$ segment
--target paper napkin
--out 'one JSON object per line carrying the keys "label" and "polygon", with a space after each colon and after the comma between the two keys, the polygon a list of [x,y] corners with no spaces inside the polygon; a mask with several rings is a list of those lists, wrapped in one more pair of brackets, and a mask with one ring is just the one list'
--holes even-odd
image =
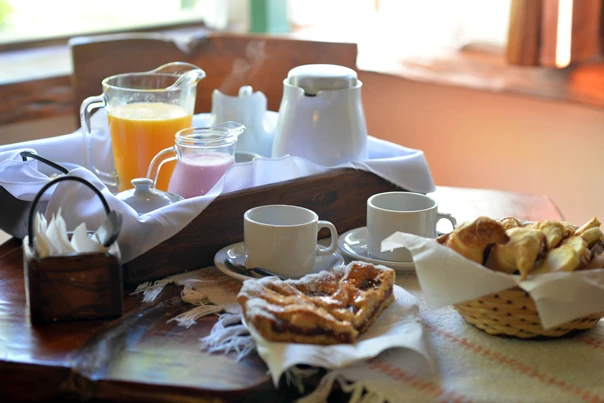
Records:
{"label": "paper napkin", "polygon": [[[117,243],[115,243],[108,248],[102,245],[97,238],[95,233],[88,231],[85,223],[82,223],[75,228],[70,239],[65,222],[60,211],[55,215],[53,214],[49,223],[44,216],[38,212],[35,218],[34,227],[34,245],[38,258],[43,258],[49,256],[54,256],[67,255],[76,253],[103,253],[108,252],[112,254],[118,254]],[[23,241],[27,246],[30,237],[26,236]]]}

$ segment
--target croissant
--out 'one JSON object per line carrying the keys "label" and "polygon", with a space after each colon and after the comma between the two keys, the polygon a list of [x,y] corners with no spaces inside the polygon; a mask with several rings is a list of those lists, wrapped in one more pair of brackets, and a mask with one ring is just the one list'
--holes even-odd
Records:
{"label": "croissant", "polygon": [[499,220],[499,222],[503,227],[506,230],[513,228],[519,227],[523,226],[521,222],[515,218],[511,217],[506,217],[504,218]]}
{"label": "croissant", "polygon": [[502,244],[496,244],[490,252],[485,265],[495,271],[501,271],[512,275],[517,269],[520,273],[523,280],[534,267],[537,260],[547,249],[546,237],[544,233],[538,229],[526,228],[511,228],[505,232],[509,238],[509,242]]}
{"label": "croissant", "polygon": [[542,221],[528,225],[527,228],[531,228],[541,230],[544,234],[546,238],[547,245],[547,249],[550,250],[558,246],[563,239],[567,237],[571,234],[568,230],[562,223],[552,220],[544,220]]}
{"label": "croissant", "polygon": [[563,225],[564,229],[564,236],[567,237],[576,233],[577,227],[571,223],[564,221],[559,222]]}
{"label": "croissant", "polygon": [[499,244],[508,242],[509,238],[506,234],[505,229],[496,221],[487,217],[478,217],[474,222],[465,223],[449,234],[449,236],[446,240],[445,245],[459,253],[463,256],[478,263],[483,263],[486,247],[492,244]]}

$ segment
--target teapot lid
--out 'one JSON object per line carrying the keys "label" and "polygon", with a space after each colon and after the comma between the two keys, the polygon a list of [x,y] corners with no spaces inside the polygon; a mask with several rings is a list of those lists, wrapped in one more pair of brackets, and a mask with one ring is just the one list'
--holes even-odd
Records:
{"label": "teapot lid", "polygon": [[325,64],[309,64],[295,67],[288,72],[288,80],[289,84],[302,88],[307,95],[316,95],[319,91],[351,88],[357,85],[357,73],[353,70],[347,67],[337,65]]}
{"label": "teapot lid", "polygon": [[126,190],[116,195],[116,197],[131,206],[140,215],[160,208],[184,199],[182,196],[166,192],[151,188],[153,180],[146,178],[134,178],[131,182],[134,187],[133,189]]}

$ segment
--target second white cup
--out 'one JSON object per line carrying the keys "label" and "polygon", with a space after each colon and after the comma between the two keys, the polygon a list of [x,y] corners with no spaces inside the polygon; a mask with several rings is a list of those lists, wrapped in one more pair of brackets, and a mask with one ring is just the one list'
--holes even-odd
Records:
{"label": "second white cup", "polygon": [[[244,232],[245,264],[247,268],[259,267],[287,277],[297,278],[312,272],[315,266],[316,256],[328,255],[336,252],[338,236],[336,228],[331,222],[319,220],[317,214],[311,210],[301,207],[289,205],[268,205],[252,208],[244,213]],[[331,234],[331,244],[326,248],[317,244],[317,236],[320,228],[328,228]]]}
{"label": "second white cup", "polygon": [[387,192],[371,196],[367,202],[368,253],[377,259],[399,262],[405,262],[413,260],[410,253],[406,248],[400,248],[390,251],[381,252],[381,242],[395,232],[409,233],[429,238],[436,238],[436,224],[441,219],[448,219],[455,228],[457,220],[449,214],[439,213],[437,202],[428,196],[422,194],[409,192]]}

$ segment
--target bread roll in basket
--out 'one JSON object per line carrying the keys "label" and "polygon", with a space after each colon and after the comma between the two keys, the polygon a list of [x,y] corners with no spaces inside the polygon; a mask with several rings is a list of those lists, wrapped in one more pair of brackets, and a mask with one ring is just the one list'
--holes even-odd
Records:
{"label": "bread roll in basket", "polygon": [[[600,229],[600,222],[595,218],[578,228],[566,222],[547,220],[536,222],[525,222],[512,218],[496,220],[485,217],[480,217],[472,222],[463,224],[453,231],[438,238],[438,242],[456,251],[466,258],[479,263],[492,270],[510,274],[519,274],[523,280],[529,275],[536,275],[553,272],[586,270],[604,268],[604,235]],[[539,337],[560,337],[573,331],[593,328],[604,313],[591,314],[549,329],[543,328],[534,302],[530,295],[518,286],[513,288],[454,305],[465,321],[492,335],[506,335],[525,339]]]}

